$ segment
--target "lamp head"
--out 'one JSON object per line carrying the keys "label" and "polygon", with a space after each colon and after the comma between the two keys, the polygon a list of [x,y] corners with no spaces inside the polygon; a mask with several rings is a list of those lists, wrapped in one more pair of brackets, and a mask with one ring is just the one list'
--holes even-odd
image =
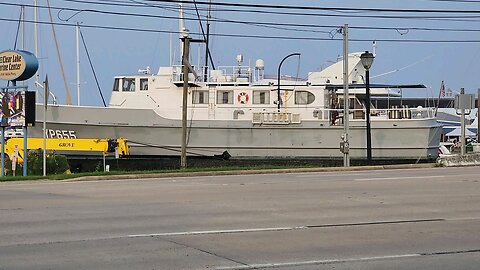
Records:
{"label": "lamp head", "polygon": [[366,51],[360,55],[361,60],[362,64],[366,70],[369,70],[372,65],[374,59],[374,55],[371,53],[367,51]]}

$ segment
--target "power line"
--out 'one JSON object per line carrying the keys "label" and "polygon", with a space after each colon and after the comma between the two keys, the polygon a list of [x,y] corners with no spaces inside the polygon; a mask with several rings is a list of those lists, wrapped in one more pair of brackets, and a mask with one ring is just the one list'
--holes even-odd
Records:
{"label": "power line", "polygon": [[[410,19],[429,20],[441,20],[469,22],[479,22],[477,19],[476,21],[470,20],[451,20],[448,18],[455,18],[476,19],[480,18],[480,16],[456,16],[442,17],[428,16],[430,17],[422,16],[400,16],[362,15],[348,15],[348,16],[336,14],[315,14],[315,16],[330,17],[340,17],[363,18],[386,19],[405,19],[412,20]],[[166,16],[159,16],[147,14],[114,12],[89,9],[68,8],[52,7],[59,10],[65,10],[78,12],[82,11],[86,12],[107,14],[114,15],[135,16],[139,16],[153,18],[157,18],[178,19],[178,17]],[[269,23],[237,21],[224,19],[214,18],[217,22],[224,22],[255,25],[260,25],[264,27],[286,30],[304,31],[306,30],[292,29],[283,29],[278,27],[282,23],[267,22]],[[447,30],[446,28],[442,28],[443,31],[452,31],[469,32],[469,29],[455,29]],[[19,6],[19,4],[13,3],[0,3],[0,4],[7,5]],[[401,29],[405,29],[405,27],[391,27],[391,30]],[[430,30],[435,31],[433,28],[423,29],[419,27],[417,30]],[[155,7],[170,10],[173,8],[152,6]],[[73,0],[68,1],[83,2],[87,1]],[[40,8],[47,8],[43,6],[36,6]],[[264,12],[252,10],[251,12]],[[33,7],[33,5],[25,5],[29,7]],[[323,32],[321,31],[309,31],[312,32]],[[295,26],[294,23],[288,26]],[[193,19],[185,18],[189,21]],[[311,14],[307,14],[306,16],[311,16]],[[295,14],[299,16],[303,14]],[[290,13],[284,13],[291,15]],[[302,24],[297,26],[303,26]]]}
{"label": "power line", "polygon": [[[332,38],[306,37],[278,36],[253,35],[239,34],[213,33],[210,35],[220,37],[243,38],[268,39],[289,40],[299,40],[322,41],[340,41],[341,39]],[[376,41],[387,42],[416,43],[478,43],[480,40],[468,40],[452,39],[448,40],[430,39],[387,39],[375,38]],[[150,29],[138,28],[120,27],[97,25],[87,25],[85,24],[81,26],[84,28],[100,29],[129,31],[153,33],[181,34],[177,31],[173,31]],[[53,24],[61,26],[75,27],[75,24],[71,23],[55,23],[40,21],[35,22],[31,20],[22,20],[26,23],[33,23],[49,25]],[[350,42],[371,42],[373,39],[361,39],[351,38]],[[19,20],[11,19],[6,19],[0,18],[0,21],[16,22]],[[193,32],[189,34],[201,36],[201,33]]]}
{"label": "power line", "polygon": [[474,0],[428,0],[426,1],[437,2],[445,2],[462,3],[470,3],[479,4],[480,2],[480,1]]}
{"label": "power line", "polygon": [[[326,28],[330,29],[335,28],[339,26],[331,25],[305,24],[295,23],[262,22],[256,21],[240,21],[217,18],[213,18],[212,21],[217,22],[239,24],[263,26],[284,30],[302,31],[301,29],[288,29],[276,27],[275,26],[301,27],[314,28]],[[81,12],[85,12],[103,14],[125,16],[135,16],[151,18],[168,19],[178,20],[178,16],[155,15],[134,13],[117,12],[109,11],[105,11],[90,9],[66,8],[52,7],[59,10],[58,15],[59,19],[63,21],[68,21],[70,17],[65,19],[60,17],[61,11]],[[479,32],[480,29],[452,28],[442,28],[420,27],[402,27],[398,26],[392,27],[359,26],[358,26],[349,26],[353,29],[364,30],[407,30],[430,31],[455,32]],[[331,31],[321,31],[303,30],[303,31],[312,32],[328,33]],[[185,20],[194,21],[199,21],[199,18],[190,18],[186,17]],[[20,4],[0,3],[0,4],[9,5],[21,6]],[[40,8],[48,8],[45,6],[36,6]],[[33,5],[29,6],[33,8]]]}
{"label": "power line", "polygon": [[[276,9],[303,10],[315,10],[330,11],[334,11],[375,12],[385,12],[392,13],[390,12],[403,13],[448,13],[471,14],[480,14],[480,10],[461,10],[429,9],[393,9],[371,8],[358,8],[336,7],[326,7],[304,6],[276,5],[250,4],[238,3],[234,3],[216,2],[212,3],[203,1],[196,1],[197,4],[207,5],[222,6],[229,6],[240,7],[253,8]],[[192,3],[191,1],[179,0],[142,0],[148,2],[154,2],[177,3]]]}
{"label": "power line", "polygon": [[[135,5],[131,5],[131,0],[103,0],[99,2],[98,1],[76,0],[62,0],[60,1],[70,2],[87,3],[103,5],[116,5],[120,4],[130,6],[139,6],[142,4]],[[461,3],[466,3],[479,4],[480,2],[480,1],[474,0],[423,0],[426,2],[440,2]],[[184,3],[188,4],[189,3],[185,1]],[[180,2],[182,1],[176,1],[178,2],[176,3]],[[157,2],[161,2],[163,1],[159,1]]]}
{"label": "power line", "polygon": [[[226,34],[219,33],[215,34],[211,34],[212,36],[227,37],[240,37],[268,39],[273,38],[288,40],[334,40],[334,32],[339,27],[334,25],[319,25],[291,23],[264,22],[252,21],[238,21],[215,18],[211,21],[226,23],[232,23],[259,26],[283,30],[302,32],[311,32],[329,34],[329,38],[307,37],[271,36],[266,37],[263,35]],[[360,26],[351,26],[351,28],[361,30],[394,30],[403,36],[411,30],[424,31],[462,32],[480,32],[480,29],[438,28],[416,27],[382,27]],[[126,16],[137,16],[153,18],[172,19],[178,20],[178,17],[159,15],[105,11],[89,9],[67,8],[61,8],[55,7],[53,8],[59,10],[58,14],[59,20],[68,21],[72,16],[66,19],[62,19],[60,15],[62,11],[70,11],[78,13],[82,12],[86,12],[113,15]],[[390,42],[427,42],[466,43],[475,42],[475,40],[460,40],[452,39],[448,40],[412,39],[383,39],[375,38],[375,40]],[[85,26],[91,28],[117,30],[122,30],[142,32],[171,33],[179,33],[175,31],[170,31],[121,27],[114,27],[95,25]],[[283,28],[285,27],[319,28],[330,29],[330,31],[322,31],[302,29]],[[188,20],[199,21],[201,18],[185,18]],[[20,6],[19,4],[5,3],[0,3],[6,5]],[[371,41],[364,39],[352,39],[352,41]],[[118,3],[122,1],[110,0],[109,3]],[[69,24],[65,24],[57,23],[58,25],[73,26]],[[80,0],[69,0],[78,2]],[[192,33],[195,35],[199,35],[199,33]],[[7,18],[2,20],[8,21]],[[141,2],[137,0],[134,2]],[[44,6],[42,8],[48,8]]]}
{"label": "power line", "polygon": [[[411,16],[379,15],[354,15],[352,10],[350,13],[334,14],[306,13],[278,11],[251,9],[243,9],[235,8],[237,9],[216,8],[217,11],[228,12],[260,13],[261,14],[286,15],[303,16],[315,16],[334,17],[357,18],[393,19],[408,19],[431,20],[444,20],[462,22],[476,22],[469,20],[460,20],[463,19],[478,19],[480,16],[468,16],[464,15],[460,16],[417,16],[409,15]],[[134,1],[135,5],[132,5],[130,0],[129,2],[121,1],[113,1],[117,3],[121,2],[123,7],[152,7],[166,9],[178,9],[178,7],[171,4],[166,6],[164,5],[155,5],[148,3],[141,5],[141,1]],[[121,7],[117,4],[105,3],[105,1],[101,2],[82,0],[64,0],[62,1],[79,3],[103,5],[107,5]],[[334,11],[337,13],[346,11],[336,10],[338,8],[324,8],[328,11]],[[393,12],[405,11],[408,12],[414,12],[411,10],[404,10],[384,9]],[[194,10],[196,9],[184,6],[184,10]],[[154,2],[163,2],[160,0],[156,1],[150,0],[144,0],[142,1]],[[198,10],[206,11],[207,7],[203,9],[199,7]],[[179,3],[183,1],[171,1],[175,3]],[[193,2],[182,2],[187,4]],[[447,10],[443,10],[446,12],[451,12]],[[480,13],[479,11],[475,13]]]}

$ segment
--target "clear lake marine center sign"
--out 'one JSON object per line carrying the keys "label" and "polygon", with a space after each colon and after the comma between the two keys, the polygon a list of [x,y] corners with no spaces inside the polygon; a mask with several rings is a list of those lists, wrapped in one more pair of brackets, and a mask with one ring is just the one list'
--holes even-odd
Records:
{"label": "clear lake marine center sign", "polygon": [[23,81],[28,79],[34,75],[38,69],[38,61],[34,54],[26,51],[16,50],[18,51],[11,50],[0,52],[0,79],[11,81]]}

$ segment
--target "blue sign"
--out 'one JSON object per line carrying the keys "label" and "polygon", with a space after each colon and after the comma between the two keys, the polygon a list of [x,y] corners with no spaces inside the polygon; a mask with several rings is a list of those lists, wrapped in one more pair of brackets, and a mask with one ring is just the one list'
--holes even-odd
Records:
{"label": "blue sign", "polygon": [[38,68],[38,60],[34,54],[27,51],[16,50],[18,51],[11,50],[0,52],[0,79],[12,81],[22,81],[26,80],[30,78],[37,72]]}

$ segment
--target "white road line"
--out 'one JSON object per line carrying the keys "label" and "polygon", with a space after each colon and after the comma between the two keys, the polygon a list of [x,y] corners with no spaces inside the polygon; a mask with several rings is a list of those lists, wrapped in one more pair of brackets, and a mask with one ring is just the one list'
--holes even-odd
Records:
{"label": "white road line", "polygon": [[380,174],[384,174],[384,171],[379,172],[367,171],[369,172],[359,173],[335,173],[337,174],[327,173],[315,172],[307,173],[303,173],[296,176],[294,177],[299,178],[309,178],[317,176],[328,177],[336,177],[355,176],[360,176]]}
{"label": "white road line", "polygon": [[421,176],[403,177],[393,177],[375,178],[362,178],[354,179],[354,181],[374,181],[391,180],[397,180],[412,179],[416,179],[429,178],[427,179],[434,178],[444,178],[448,176],[443,175],[439,175],[437,176]]}
{"label": "white road line", "polygon": [[316,260],[304,261],[290,262],[276,263],[254,264],[245,265],[241,266],[221,267],[215,268],[218,270],[237,270],[260,269],[268,268],[287,267],[303,266],[314,265],[328,264],[343,263],[356,262],[369,261],[380,260],[397,259],[404,258],[419,257],[423,255],[419,254],[400,254],[398,255],[377,256],[369,257],[337,259]]}
{"label": "white road line", "polygon": [[478,177],[478,174],[459,174],[455,175],[441,175],[427,176],[429,175],[421,176],[410,176],[400,177],[402,176],[397,177],[393,177],[375,178],[358,178],[353,180],[356,181],[372,181],[389,180],[393,180],[412,179],[420,179],[425,178],[429,179],[434,178],[441,178],[452,177],[456,179],[454,180],[458,180],[459,177],[468,177],[473,176]]}
{"label": "white road line", "polygon": [[234,229],[216,230],[194,231],[172,232],[159,233],[139,234],[135,234],[127,235],[128,238],[144,237],[167,236],[180,236],[203,235],[220,234],[239,233],[262,232],[269,231],[267,232],[288,231],[310,229],[324,228],[331,227],[347,227],[354,226],[377,225],[381,225],[400,224],[405,223],[428,222],[433,222],[442,221],[445,219],[430,219],[426,220],[403,220],[381,221],[377,221],[358,223],[348,223],[330,224],[308,225],[304,226],[284,227],[272,227],[258,228]]}
{"label": "white road line", "polygon": [[243,229],[221,230],[199,231],[193,231],[162,233],[142,234],[128,235],[127,237],[133,238],[138,237],[143,237],[166,236],[182,236],[199,235],[218,234],[235,233],[252,232],[275,231],[285,231],[292,230],[305,229],[308,227],[301,226],[299,227],[279,227],[265,228]]}
{"label": "white road line", "polygon": [[445,218],[445,221],[467,221],[480,220],[480,217],[462,217],[458,218]]}

